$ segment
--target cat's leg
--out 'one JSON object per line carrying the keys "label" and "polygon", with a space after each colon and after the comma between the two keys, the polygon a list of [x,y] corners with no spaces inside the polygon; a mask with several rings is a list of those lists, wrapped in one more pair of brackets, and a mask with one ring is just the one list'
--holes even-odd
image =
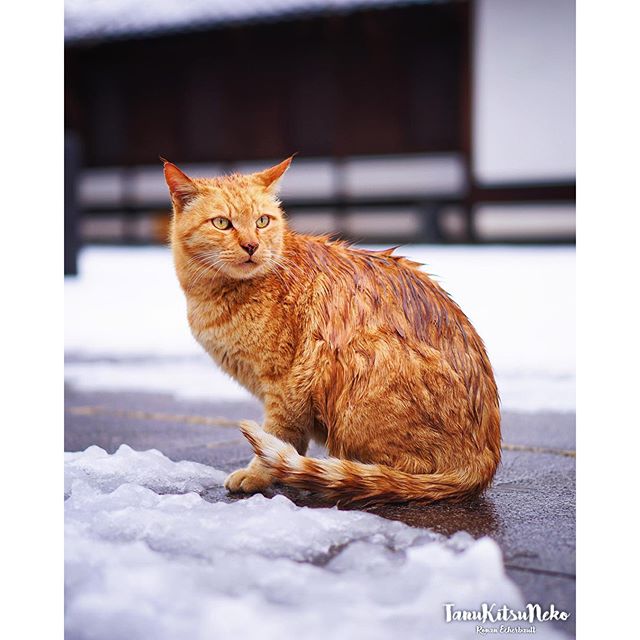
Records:
{"label": "cat's leg", "polygon": [[[274,394],[265,398],[265,421],[263,427],[265,431],[284,441],[293,445],[300,454],[304,454],[308,446],[313,419],[305,403],[292,401],[290,396],[285,398],[284,394]],[[254,493],[262,491],[272,484],[274,478],[271,474],[255,455],[250,463],[245,467],[232,472],[225,481],[225,488],[232,492]]]}
{"label": "cat's leg", "polygon": [[254,493],[259,492],[269,487],[272,482],[272,478],[261,463],[257,456],[254,456],[250,463],[245,467],[232,472],[225,480],[225,488],[232,492]]}

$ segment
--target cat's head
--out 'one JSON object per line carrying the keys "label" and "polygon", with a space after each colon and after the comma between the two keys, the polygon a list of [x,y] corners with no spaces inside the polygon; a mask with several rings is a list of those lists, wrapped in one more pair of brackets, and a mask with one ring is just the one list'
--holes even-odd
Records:
{"label": "cat's head", "polygon": [[191,178],[170,162],[164,160],[164,174],[170,192],[174,214],[172,222],[171,239],[174,249],[178,249],[186,265],[190,265],[194,273],[200,270],[244,280],[263,274],[276,266],[281,256],[286,225],[276,194],[279,181],[293,160],[291,156],[279,164],[261,172],[244,175],[237,174],[214,178]]}

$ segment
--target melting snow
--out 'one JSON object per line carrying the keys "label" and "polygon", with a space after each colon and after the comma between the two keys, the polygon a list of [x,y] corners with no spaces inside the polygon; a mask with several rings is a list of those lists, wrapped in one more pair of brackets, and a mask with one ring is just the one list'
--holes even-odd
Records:
{"label": "melting snow", "polygon": [[[455,603],[456,608],[475,609],[485,602],[519,608],[524,604],[515,585],[505,576],[499,547],[488,537],[474,542],[468,534],[458,534],[451,539],[362,512],[298,507],[281,495],[269,500],[259,495],[229,503],[209,503],[197,493],[221,483],[224,473],[193,462],[173,462],[156,450],[137,452],[124,445],[113,456],[94,446],[83,452],[65,454],[65,533],[66,637],[112,640],[252,639],[283,640],[300,636],[310,640],[387,640],[396,636],[409,640],[452,640],[476,637],[475,623],[444,622],[444,603]],[[536,638],[562,637],[546,624],[538,624]]]}
{"label": "melting snow", "polygon": [[220,486],[226,477],[225,473],[202,464],[189,461],[173,462],[156,449],[140,452],[134,450],[124,443],[115,454],[111,455],[98,446],[91,446],[82,452],[65,452],[65,494],[70,493],[73,483],[78,480],[88,482],[99,490],[107,492],[113,491],[125,483],[138,484],[158,493],[172,493],[202,492],[208,488]]}

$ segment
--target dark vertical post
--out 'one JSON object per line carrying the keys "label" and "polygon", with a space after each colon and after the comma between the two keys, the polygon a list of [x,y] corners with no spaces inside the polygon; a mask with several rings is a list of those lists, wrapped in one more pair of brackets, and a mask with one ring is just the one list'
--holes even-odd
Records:
{"label": "dark vertical post", "polygon": [[123,235],[122,240],[124,244],[129,245],[137,243],[137,222],[139,218],[138,213],[134,205],[133,196],[133,184],[136,168],[130,165],[121,168],[120,175],[120,179],[122,191],[122,197]]}
{"label": "dark vertical post", "polygon": [[77,275],[78,271],[77,264],[80,240],[79,235],[79,209],[77,193],[81,162],[81,152],[79,139],[76,133],[71,131],[66,131],[64,138],[64,276]]}
{"label": "dark vertical post", "polygon": [[418,214],[420,218],[420,231],[417,240],[426,243],[442,243],[444,239],[439,221],[441,204],[427,199],[425,201],[418,203]]}

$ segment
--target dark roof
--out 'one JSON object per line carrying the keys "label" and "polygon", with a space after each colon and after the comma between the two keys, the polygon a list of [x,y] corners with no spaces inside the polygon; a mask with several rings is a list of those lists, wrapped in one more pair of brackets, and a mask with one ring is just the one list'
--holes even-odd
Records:
{"label": "dark roof", "polygon": [[245,23],[281,20],[350,12],[365,9],[424,3],[435,0],[155,0],[148,2],[141,0],[65,0],[65,42],[70,43],[121,38],[136,38]]}

